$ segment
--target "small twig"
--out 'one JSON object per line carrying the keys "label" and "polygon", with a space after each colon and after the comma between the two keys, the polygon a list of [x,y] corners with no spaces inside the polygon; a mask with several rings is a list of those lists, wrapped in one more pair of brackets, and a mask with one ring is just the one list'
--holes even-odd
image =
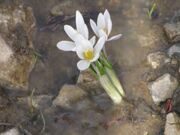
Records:
{"label": "small twig", "polygon": [[43,57],[40,53],[34,50],[33,51],[33,55],[35,60],[35,64],[38,59],[42,59]]}
{"label": "small twig", "polygon": [[43,122],[43,126],[40,133],[41,135],[44,131],[46,126],[46,122],[43,114],[41,110],[40,109],[40,114]]}
{"label": "small twig", "polygon": [[33,111],[34,113],[34,107],[35,109],[33,98],[35,89],[33,89],[30,96],[30,105],[31,109],[30,107],[32,113]]}

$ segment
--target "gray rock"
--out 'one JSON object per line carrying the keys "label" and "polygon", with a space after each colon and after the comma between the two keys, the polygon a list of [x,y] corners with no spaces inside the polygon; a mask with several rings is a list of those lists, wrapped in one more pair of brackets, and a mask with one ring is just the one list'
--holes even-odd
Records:
{"label": "gray rock", "polygon": [[77,82],[77,84],[81,84],[91,82],[97,81],[96,80],[95,76],[93,76],[90,70],[85,70],[87,71],[82,71],[79,76]]}
{"label": "gray rock", "polygon": [[169,98],[172,98],[174,91],[177,87],[178,86],[178,82],[177,79],[172,76],[168,73],[165,74],[158,78],[153,82],[150,82],[148,85],[148,87],[152,95],[152,98],[155,103],[158,104],[161,102],[162,102]]}
{"label": "gray rock", "polygon": [[180,114],[180,87],[178,87],[174,93],[173,98],[173,109],[176,113]]}
{"label": "gray rock", "polygon": [[80,100],[84,97],[87,96],[87,93],[82,89],[75,85],[64,85],[61,89],[57,97],[54,99],[53,104],[55,106],[59,106],[67,108],[70,108],[71,106],[72,105]]}
{"label": "gray rock", "polygon": [[13,128],[3,133],[0,133],[0,135],[20,135],[20,133],[18,129],[17,128]]}
{"label": "gray rock", "polygon": [[151,53],[147,56],[147,60],[150,65],[151,65],[153,69],[157,69],[157,68],[161,67],[167,63],[171,62],[170,61],[170,57],[169,59],[166,54],[163,52],[154,52],[156,53]]}
{"label": "gray rock", "polygon": [[175,113],[169,113],[166,117],[165,131],[164,135],[179,135],[180,133],[180,117],[177,117],[179,116]]}
{"label": "gray rock", "polygon": [[168,50],[168,54],[171,58],[174,54],[176,54],[180,56],[179,54],[180,52],[180,44],[175,44],[169,48]]}
{"label": "gray rock", "polygon": [[3,64],[10,60],[10,59],[13,55],[13,51],[12,50],[7,44],[1,36],[0,37],[0,46],[1,50],[0,55],[0,64]]}
{"label": "gray rock", "polygon": [[0,5],[0,59],[0,85],[2,85],[5,87],[16,89],[22,89],[27,90],[28,86],[28,82],[29,74],[34,66],[35,61],[34,58],[33,52],[32,37],[34,30],[33,25],[34,27],[35,22],[34,15],[33,17],[32,9],[27,7],[24,7],[17,2],[16,4],[7,6],[8,5]]}
{"label": "gray rock", "polygon": [[165,31],[168,38],[169,38],[170,42],[176,42],[180,41],[180,22],[176,22],[178,23],[166,23],[164,26]]}

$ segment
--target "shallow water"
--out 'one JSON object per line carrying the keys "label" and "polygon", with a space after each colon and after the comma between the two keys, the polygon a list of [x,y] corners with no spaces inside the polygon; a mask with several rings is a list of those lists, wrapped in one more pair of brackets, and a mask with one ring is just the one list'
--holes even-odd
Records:
{"label": "shallow water", "polygon": [[[102,11],[107,8],[110,12],[112,16],[113,26],[112,35],[119,33],[123,34],[122,39],[108,43],[107,44],[107,51],[109,58],[112,62],[115,70],[117,73],[126,92],[127,97],[129,101],[134,101],[135,105],[139,105],[137,109],[133,107],[121,107],[125,109],[113,111],[113,107],[106,112],[103,112],[103,117],[114,117],[119,114],[129,115],[125,112],[131,112],[138,120],[146,116],[148,117],[146,122],[152,118],[145,112],[155,113],[159,113],[158,110],[153,103],[148,89],[146,83],[146,74],[150,69],[146,61],[147,54],[158,50],[164,50],[170,46],[166,39],[162,27],[164,23],[169,21],[173,15],[180,7],[180,1],[174,0],[171,2],[167,0],[157,0],[158,6],[158,17],[151,20],[148,18],[147,11],[151,3],[151,0],[91,0],[93,1],[85,0],[24,0],[24,4],[32,7],[36,18],[37,30],[34,39],[34,47],[41,57],[37,59],[37,62],[29,78],[29,90],[35,89],[35,95],[48,94],[56,96],[63,84],[75,84],[77,80],[79,73],[76,66],[78,59],[76,55],[70,52],[64,52],[57,49],[56,44],[58,41],[68,39],[63,29],[64,24],[69,24],[74,26],[74,18],[61,22],[61,20],[57,20],[59,23],[56,28],[47,26],[47,21],[51,18],[50,11],[55,5],[61,4],[60,8],[64,13],[65,16],[69,16],[74,15],[75,11],[79,10],[84,13],[91,13],[86,16],[86,20],[97,17],[97,12]],[[135,123],[130,126],[125,125],[122,127],[113,126],[107,133],[102,132],[102,134],[113,135],[117,135],[119,131],[123,131],[123,135],[132,133],[134,131],[127,131],[132,127],[132,129],[136,129],[138,134],[138,130],[142,125],[142,129],[148,128],[148,124],[143,124],[143,122],[136,128]],[[61,128],[68,130],[69,126],[72,128],[71,132],[77,128],[73,126],[82,119],[81,114],[72,113],[72,117],[75,118],[75,124],[68,124],[64,125],[60,122]],[[54,127],[58,129],[58,125],[53,125],[51,120],[49,117],[51,123],[49,128],[46,128],[53,131]],[[87,111],[87,114],[90,118],[92,113]],[[154,128],[159,128],[158,132],[162,127],[160,123],[159,126]],[[51,114],[58,115],[56,111]],[[56,131],[58,135],[59,130]],[[140,113],[143,116],[139,116]]]}

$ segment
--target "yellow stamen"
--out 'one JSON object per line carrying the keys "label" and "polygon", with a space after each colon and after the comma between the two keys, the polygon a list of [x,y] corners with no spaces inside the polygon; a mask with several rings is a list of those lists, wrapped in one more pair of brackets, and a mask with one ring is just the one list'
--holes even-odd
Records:
{"label": "yellow stamen", "polygon": [[84,57],[86,60],[90,60],[94,57],[94,53],[93,50],[88,50],[83,53]]}

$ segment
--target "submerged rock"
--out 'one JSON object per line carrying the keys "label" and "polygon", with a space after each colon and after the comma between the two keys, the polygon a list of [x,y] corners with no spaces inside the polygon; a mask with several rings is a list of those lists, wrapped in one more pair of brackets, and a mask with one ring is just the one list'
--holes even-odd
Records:
{"label": "submerged rock", "polygon": [[171,62],[170,61],[170,57],[169,59],[166,54],[163,52],[153,52],[155,53],[151,53],[147,56],[147,60],[148,62],[152,67],[154,69],[161,67],[167,63]]}
{"label": "submerged rock", "polygon": [[32,96],[28,97],[18,98],[18,104],[23,105],[24,105],[29,108],[33,107],[37,109],[43,110],[46,109],[52,105],[52,100],[53,96],[49,95],[37,95],[39,96],[34,96],[30,97]]}
{"label": "submerged rock", "polygon": [[174,55],[180,56],[180,44],[175,44],[169,48],[168,51],[168,55],[171,57]]}
{"label": "submerged rock", "polygon": [[33,67],[35,62],[33,52],[32,36],[34,31],[33,26],[35,23],[34,17],[32,11],[32,9],[28,7],[24,7],[18,3],[18,0],[17,3],[13,5],[5,6],[7,5],[0,4],[0,66],[0,84],[6,87],[22,89],[27,89],[28,85],[28,81],[29,75]]}
{"label": "submerged rock", "polygon": [[177,117],[179,116],[175,113],[169,113],[166,117],[165,131],[164,135],[179,135],[180,133],[180,117]]}
{"label": "submerged rock", "polygon": [[172,76],[168,73],[165,74],[155,80],[154,82],[150,82],[148,85],[148,87],[152,95],[152,97],[153,101],[157,104],[161,104],[159,103],[162,102],[169,98],[172,98],[174,91],[177,87],[178,86],[178,82],[176,78]]}
{"label": "submerged rock", "polygon": [[180,88],[178,87],[174,93],[173,98],[173,109],[176,113],[180,114]]}
{"label": "submerged rock", "polygon": [[170,42],[176,42],[180,41],[180,22],[176,22],[178,23],[166,23],[164,26],[165,31],[168,38],[169,38]]}
{"label": "submerged rock", "polygon": [[14,129],[11,129],[3,133],[0,133],[0,135],[20,135],[20,133],[18,129],[16,128],[12,128]]}
{"label": "submerged rock", "polygon": [[77,85],[83,89],[87,90],[88,92],[92,94],[95,93],[101,93],[102,91],[101,86],[99,82],[95,76],[94,76],[92,72],[89,71],[91,70],[89,70],[81,72],[79,76],[77,81]]}
{"label": "submerged rock", "polygon": [[75,85],[64,85],[60,90],[58,96],[54,99],[53,104],[54,106],[58,106],[68,108],[72,107],[70,106],[72,105],[83,98],[83,97],[87,96],[87,93],[82,89]]}

